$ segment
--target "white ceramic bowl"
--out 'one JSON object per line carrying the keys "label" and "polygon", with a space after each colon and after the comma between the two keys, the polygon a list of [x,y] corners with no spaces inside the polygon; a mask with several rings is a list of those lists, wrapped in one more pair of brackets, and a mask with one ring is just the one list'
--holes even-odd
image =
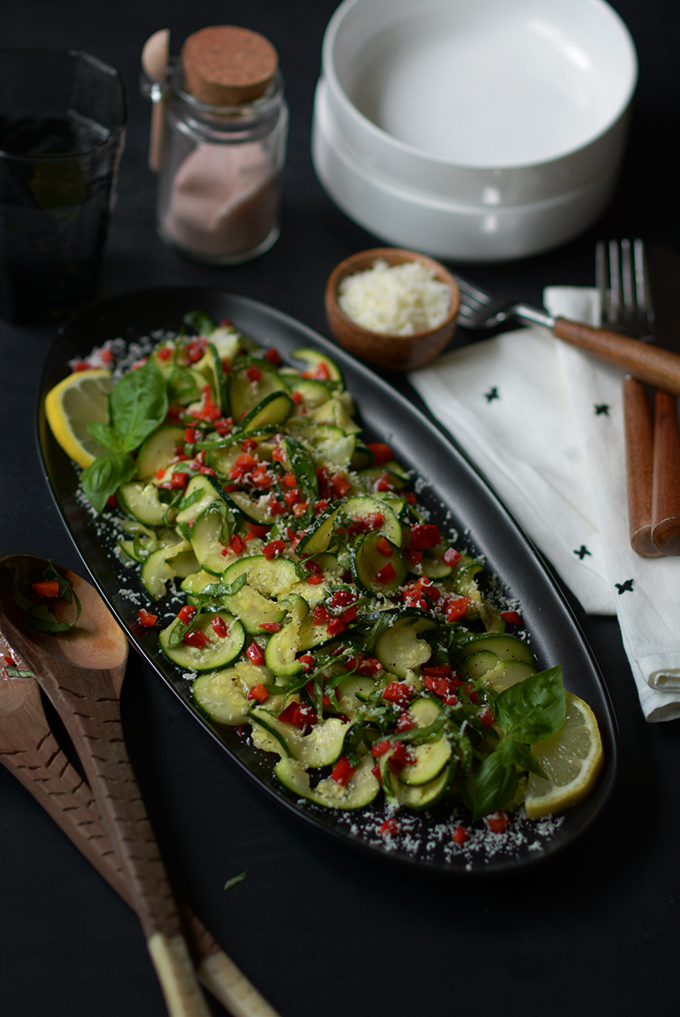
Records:
{"label": "white ceramic bowl", "polygon": [[[324,37],[322,76],[316,96],[313,130],[313,159],[320,181],[346,213],[381,238],[443,257],[484,260],[525,255],[555,246],[586,228],[598,216],[611,195],[624,147],[629,109],[637,78],[636,52],[624,23],[604,0],[406,0],[345,0],[334,14]],[[404,232],[411,220],[434,219],[444,209],[435,240],[422,221],[419,235]],[[449,232],[460,224],[474,245]],[[498,246],[493,241],[513,231],[515,240]],[[510,224],[525,222],[523,239]]]}

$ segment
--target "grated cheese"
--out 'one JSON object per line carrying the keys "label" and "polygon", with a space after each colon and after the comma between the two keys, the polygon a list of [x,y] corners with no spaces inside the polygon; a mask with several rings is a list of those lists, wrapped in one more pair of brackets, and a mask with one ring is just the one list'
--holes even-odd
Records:
{"label": "grated cheese", "polygon": [[383,259],[378,259],[371,268],[345,277],[339,285],[338,302],[341,309],[352,321],[373,332],[398,336],[409,336],[438,326],[447,318],[451,305],[451,294],[449,286],[437,280],[433,271],[419,260],[391,266]]}

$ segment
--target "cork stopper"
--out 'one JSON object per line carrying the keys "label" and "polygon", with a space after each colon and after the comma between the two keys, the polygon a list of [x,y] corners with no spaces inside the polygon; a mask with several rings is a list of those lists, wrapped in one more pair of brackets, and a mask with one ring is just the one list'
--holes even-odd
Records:
{"label": "cork stopper", "polygon": [[265,37],[254,31],[234,26],[211,26],[198,31],[187,38],[181,52],[186,90],[204,103],[216,105],[236,105],[254,101],[265,92],[275,74],[278,63],[278,54],[274,47]]}

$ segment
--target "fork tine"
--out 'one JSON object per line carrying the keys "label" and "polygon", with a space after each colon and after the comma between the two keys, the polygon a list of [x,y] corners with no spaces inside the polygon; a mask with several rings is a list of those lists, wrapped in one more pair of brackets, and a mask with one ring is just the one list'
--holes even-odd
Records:
{"label": "fork tine", "polygon": [[621,309],[621,295],[620,274],[619,251],[618,245],[616,241],[610,241],[608,246],[609,248],[609,275],[610,279],[609,302],[609,315],[608,320],[612,323],[616,323],[621,321],[622,314]]}
{"label": "fork tine", "polygon": [[648,280],[646,252],[643,240],[639,239],[634,240],[633,249],[636,301],[640,327],[649,335],[654,332],[654,312]]}
{"label": "fork tine", "polygon": [[600,297],[601,319],[602,324],[609,322],[609,301],[605,246],[604,241],[598,241],[596,245],[596,262],[595,266],[596,274],[596,286]]}
{"label": "fork tine", "polygon": [[632,260],[632,254],[630,240],[622,239],[620,247],[622,297],[624,312],[628,318],[633,319],[636,313],[636,295],[634,285],[634,274]]}

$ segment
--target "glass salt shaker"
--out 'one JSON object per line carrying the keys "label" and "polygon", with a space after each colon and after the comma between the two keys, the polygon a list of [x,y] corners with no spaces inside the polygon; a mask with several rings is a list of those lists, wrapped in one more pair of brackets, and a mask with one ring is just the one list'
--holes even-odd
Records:
{"label": "glass salt shaker", "polygon": [[278,238],[280,197],[288,129],[288,113],[276,50],[270,42],[256,32],[232,26],[214,26],[196,32],[185,41],[180,58],[175,64],[168,91],[163,155],[157,205],[157,230],[166,244],[188,258],[212,265],[230,265],[250,260],[268,250]]}

